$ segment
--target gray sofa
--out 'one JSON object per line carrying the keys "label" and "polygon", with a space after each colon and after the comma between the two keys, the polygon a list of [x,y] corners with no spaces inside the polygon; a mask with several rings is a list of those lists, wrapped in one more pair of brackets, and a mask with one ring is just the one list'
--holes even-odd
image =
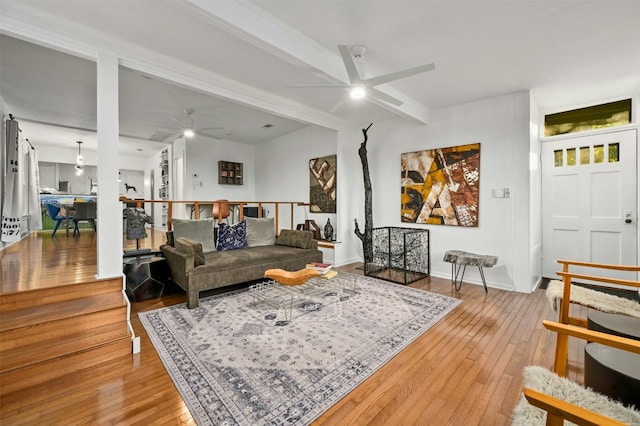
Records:
{"label": "gray sofa", "polygon": [[[283,230],[273,243],[256,245],[232,250],[203,252],[202,243],[186,237],[178,237],[174,233],[173,246],[169,244],[161,246],[163,256],[167,259],[171,272],[172,279],[187,292],[189,309],[199,307],[199,292],[263,278],[266,269],[279,268],[291,271],[302,269],[308,262],[322,262],[322,252],[317,249],[317,242],[310,231]],[[173,239],[168,235],[169,242]]]}

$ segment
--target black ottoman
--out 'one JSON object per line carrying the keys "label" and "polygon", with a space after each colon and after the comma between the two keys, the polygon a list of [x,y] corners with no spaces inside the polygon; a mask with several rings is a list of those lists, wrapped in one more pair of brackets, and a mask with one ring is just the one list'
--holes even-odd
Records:
{"label": "black ottoman", "polygon": [[597,311],[591,311],[588,315],[588,328],[592,330],[606,333],[628,338],[638,340],[640,340],[640,318],[631,317],[626,315],[615,314]]}
{"label": "black ottoman", "polygon": [[640,354],[637,354],[596,343],[588,343],[585,348],[585,365],[584,384],[594,390],[626,405],[640,406]]}
{"label": "black ottoman", "polygon": [[127,295],[132,302],[137,302],[159,298],[161,297],[166,287],[170,286],[170,270],[166,259],[162,257],[152,257],[148,258],[134,259],[124,264],[124,272],[126,276],[126,291]]}

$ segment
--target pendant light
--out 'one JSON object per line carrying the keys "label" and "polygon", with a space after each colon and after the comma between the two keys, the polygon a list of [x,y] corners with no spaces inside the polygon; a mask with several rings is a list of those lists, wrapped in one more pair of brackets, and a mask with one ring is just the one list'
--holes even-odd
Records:
{"label": "pendant light", "polygon": [[76,166],[75,164],[76,175],[79,176],[83,174],[83,170],[84,164],[83,157],[81,153],[81,147],[82,141],[76,141],[78,144],[78,154],[76,158]]}

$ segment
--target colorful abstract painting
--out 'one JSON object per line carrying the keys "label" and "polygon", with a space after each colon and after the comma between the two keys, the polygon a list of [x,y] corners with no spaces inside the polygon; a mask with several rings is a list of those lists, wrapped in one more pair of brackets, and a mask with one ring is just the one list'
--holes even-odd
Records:
{"label": "colorful abstract painting", "polygon": [[478,227],[479,198],[480,143],[406,153],[401,154],[401,218],[403,222],[474,227]]}
{"label": "colorful abstract painting", "polygon": [[324,157],[317,158],[309,160],[310,180],[310,212],[315,213],[336,213],[336,165],[337,155],[331,155]]}

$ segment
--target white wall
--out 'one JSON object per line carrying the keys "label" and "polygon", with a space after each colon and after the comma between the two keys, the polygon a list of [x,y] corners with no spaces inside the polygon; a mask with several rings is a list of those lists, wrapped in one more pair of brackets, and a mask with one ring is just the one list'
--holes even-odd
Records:
{"label": "white wall", "polygon": [[[530,162],[539,151],[539,143],[529,120],[536,120],[533,103],[528,92],[520,92],[433,111],[429,126],[412,123],[401,118],[374,123],[368,133],[368,158],[373,190],[373,226],[405,226],[430,229],[432,275],[450,278],[451,265],[442,261],[445,250],[456,249],[498,256],[498,265],[484,270],[489,286],[519,291],[530,292],[539,277],[540,235],[539,203],[540,174],[539,167],[530,168]],[[310,127],[257,146],[256,193],[260,199],[296,200],[301,199],[308,201],[308,159],[336,152],[338,159],[338,215],[332,222],[336,226],[338,239],[341,243],[336,246],[335,262],[339,265],[363,260],[361,241],[354,235],[354,218],[364,228],[364,194],[362,166],[357,152],[364,137],[360,128],[337,132]],[[400,220],[400,155],[405,152],[474,143],[481,142],[479,226],[475,228],[405,224]],[[468,267],[464,281],[480,284],[481,280],[477,270]],[[507,187],[511,190],[511,198],[493,198],[492,189]]]}
{"label": "white wall", "polygon": [[[363,132],[359,129],[338,131],[338,183],[338,235],[337,239],[343,243],[336,246],[335,253],[335,262],[338,266],[364,260],[361,240],[354,233],[355,225],[353,221],[357,219],[361,231],[364,232],[365,222],[364,199],[364,181],[361,161],[358,152],[363,139]],[[369,131],[370,137],[366,147],[369,151],[375,135],[381,135],[373,130],[373,126],[377,126],[376,122]],[[373,183],[372,197],[374,204],[378,197],[377,188]],[[371,161],[371,155],[367,155],[369,167],[374,169],[378,166]],[[378,226],[376,209],[374,207],[373,218],[373,225]],[[374,173],[370,173],[371,178],[375,180]],[[410,125],[408,121],[404,125]]]}
{"label": "white wall", "polygon": [[[373,191],[373,212],[374,226],[407,226],[430,230],[432,275],[450,278],[451,265],[442,261],[445,251],[455,249],[498,256],[498,265],[484,270],[489,286],[529,292],[531,268],[530,263],[530,177],[529,92],[521,92],[433,111],[429,126],[413,124],[401,119],[397,119],[374,123],[369,132],[368,155]],[[400,220],[400,155],[407,152],[481,142],[479,226],[475,228],[405,224]],[[344,188],[356,202],[349,203],[350,212],[340,211],[341,221],[359,217],[360,227],[364,227],[362,172],[357,151],[362,135],[358,139],[352,134],[340,138],[342,157],[345,162],[338,171],[339,177],[349,173],[349,188]],[[492,189],[507,187],[511,190],[511,198],[493,198]],[[480,283],[480,275],[472,268],[468,268],[464,281]],[[352,260],[353,247],[348,247],[339,263]],[[347,237],[344,242],[360,244],[356,237]],[[357,253],[361,256],[361,247],[354,247]]]}
{"label": "white wall", "polygon": [[530,203],[529,207],[530,217],[530,234],[529,238],[530,246],[530,257],[529,262],[530,268],[529,275],[530,279],[528,288],[520,289],[525,292],[534,290],[539,283],[542,277],[542,207],[541,202],[542,198],[541,189],[542,180],[541,163],[541,144],[539,138],[539,126],[540,118],[539,109],[533,97],[530,97],[530,122],[529,126],[530,134],[530,166],[529,170],[530,176]]}
{"label": "white wall", "polygon": [[[75,146],[67,148],[50,145],[37,145],[38,157],[40,161],[55,162],[65,164],[75,164],[78,151],[76,143]],[[119,162],[120,169],[131,170],[136,170],[143,171],[148,160],[149,156],[136,156],[120,155]],[[85,165],[97,166],[97,155],[96,151],[86,150],[83,146],[82,153]]]}
{"label": "white wall", "polygon": [[[337,135],[335,131],[314,126],[310,126],[305,128],[257,145],[256,147],[255,188],[256,197],[261,200],[272,201],[309,202],[309,159],[337,154]],[[297,207],[294,213],[294,226],[308,219],[314,220],[322,229],[329,218],[336,231],[340,232],[341,225],[336,222],[336,214],[310,213],[307,208]],[[279,216],[281,229],[290,227],[290,211],[282,209]],[[337,209],[339,212],[344,201],[338,193],[337,200]],[[339,186],[342,178],[338,169],[337,180]],[[338,155],[338,163],[341,161]]]}
{"label": "white wall", "polygon": [[[192,200],[206,200],[227,199],[233,201],[254,200],[256,195],[254,182],[255,176],[255,150],[253,145],[196,136],[186,141],[185,198]],[[226,161],[243,163],[243,185],[218,185],[218,161]]]}

